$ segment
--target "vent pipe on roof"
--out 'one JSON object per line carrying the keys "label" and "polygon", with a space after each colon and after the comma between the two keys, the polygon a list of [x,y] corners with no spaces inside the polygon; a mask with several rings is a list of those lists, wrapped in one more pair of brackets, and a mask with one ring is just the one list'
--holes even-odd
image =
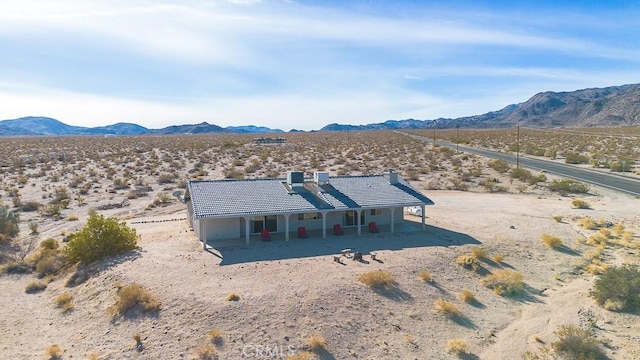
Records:
{"label": "vent pipe on roof", "polygon": [[291,171],[287,172],[287,184],[291,186],[302,186],[304,183],[304,172],[300,171]]}
{"label": "vent pipe on roof", "polygon": [[329,183],[329,172],[323,171],[318,171],[314,172],[314,182],[319,185],[325,185]]}
{"label": "vent pipe on roof", "polygon": [[399,183],[398,176],[398,174],[392,170],[390,169],[387,174],[386,172],[384,175],[384,177],[388,180],[390,184],[395,184]]}

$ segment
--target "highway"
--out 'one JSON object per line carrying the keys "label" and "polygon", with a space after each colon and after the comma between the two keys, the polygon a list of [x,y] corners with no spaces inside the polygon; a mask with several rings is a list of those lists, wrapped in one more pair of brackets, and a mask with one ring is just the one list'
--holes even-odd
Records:
{"label": "highway", "polygon": [[[523,167],[535,170],[542,170],[559,176],[576,179],[583,182],[636,196],[640,196],[640,180],[602,172],[554,162],[546,160],[537,159],[519,156],[519,164]],[[437,145],[446,146],[454,148],[458,147],[460,151],[476,154],[486,157],[504,160],[514,164],[518,161],[516,155],[498,152],[486,149],[470,147],[448,142],[435,140]],[[398,131],[395,132],[421,141],[433,143],[434,139]]]}

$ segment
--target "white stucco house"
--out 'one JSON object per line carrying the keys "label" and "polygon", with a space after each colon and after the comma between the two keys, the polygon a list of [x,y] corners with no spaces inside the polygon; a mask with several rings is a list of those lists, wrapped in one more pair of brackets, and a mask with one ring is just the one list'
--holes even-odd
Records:
{"label": "white stucco house", "polygon": [[286,179],[256,179],[188,181],[185,197],[188,210],[188,221],[206,250],[207,244],[222,239],[245,238],[247,246],[252,235],[258,235],[266,229],[273,234],[284,234],[285,241],[289,241],[290,233],[302,227],[307,230],[322,231],[322,238],[327,238],[327,228],[331,233],[335,227],[356,228],[359,236],[363,226],[368,230],[367,225],[372,222],[383,226],[393,232],[396,225],[404,222],[404,207],[420,207],[422,220],[422,229],[425,230],[425,206],[434,204],[431,200],[391,171],[382,175],[330,177],[328,172],[314,172],[314,179],[304,179],[304,172],[288,172]]}

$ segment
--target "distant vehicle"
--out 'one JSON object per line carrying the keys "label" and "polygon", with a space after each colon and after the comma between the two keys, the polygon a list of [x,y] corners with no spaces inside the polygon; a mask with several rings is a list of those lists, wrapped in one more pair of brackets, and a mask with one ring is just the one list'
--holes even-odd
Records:
{"label": "distant vehicle", "polygon": [[408,207],[406,211],[409,214],[417,216],[422,216],[422,208],[418,206],[411,206],[413,207]]}

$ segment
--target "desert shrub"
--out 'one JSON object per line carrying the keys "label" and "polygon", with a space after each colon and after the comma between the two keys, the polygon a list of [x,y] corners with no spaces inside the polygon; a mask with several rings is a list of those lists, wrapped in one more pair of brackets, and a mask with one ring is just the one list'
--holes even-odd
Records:
{"label": "desert shrub", "polygon": [[589,163],[589,159],[587,156],[576,153],[570,153],[566,155],[565,163],[570,164],[585,164]]}
{"label": "desert shrub", "polygon": [[574,199],[573,201],[572,199],[572,204],[575,208],[582,209],[590,209],[590,204],[587,202],[583,200],[579,199]]}
{"label": "desert shrub", "polygon": [[36,257],[35,267],[35,271],[39,278],[42,278],[48,275],[56,274],[63,266],[64,264],[60,256],[59,251],[51,250],[41,250],[39,256]]}
{"label": "desert shrub", "polygon": [[557,341],[551,343],[551,347],[556,353],[564,358],[575,359],[591,359],[596,360],[607,359],[600,345],[590,332],[574,325],[561,325],[553,332],[558,337]]}
{"label": "desert shrub", "polygon": [[594,230],[598,228],[598,224],[591,218],[590,217],[587,217],[583,218],[579,221],[579,225],[585,229]]}
{"label": "desert shrub", "polygon": [[466,255],[461,255],[456,258],[456,264],[468,269],[478,270],[480,266],[478,260],[474,255],[470,254],[464,254]]}
{"label": "desert shrub", "polygon": [[426,271],[422,271],[421,273],[420,271],[419,277],[422,281],[426,282],[430,282],[432,279],[432,277],[430,273]]}
{"label": "desert shrub", "polygon": [[629,160],[625,160],[625,162],[623,165],[622,161],[615,161],[610,163],[609,166],[611,172],[629,172],[631,169],[631,163]]}
{"label": "desert shrub", "polygon": [[557,191],[563,193],[586,193],[590,190],[590,186],[588,184],[572,179],[564,179],[560,180],[553,180],[548,186],[549,190],[553,191]]}
{"label": "desert shrub", "polygon": [[45,240],[40,243],[40,249],[47,250],[54,250],[58,249],[59,245],[58,241],[52,238],[48,238],[50,239]]}
{"label": "desert shrub", "polygon": [[500,173],[506,173],[511,168],[510,163],[506,161],[501,159],[493,159],[495,160],[490,160],[487,164],[490,168]]}
{"label": "desert shrub", "polygon": [[7,241],[12,239],[19,234],[19,224],[20,220],[18,212],[9,210],[7,206],[0,206],[0,242]]}
{"label": "desert shrub", "polygon": [[158,184],[162,184],[175,183],[177,176],[175,173],[163,173],[158,176]]}
{"label": "desert shrub", "polygon": [[616,266],[608,267],[595,281],[590,294],[596,301],[599,304],[609,308],[609,310],[613,310],[632,311],[640,308],[640,268],[636,265],[625,265],[621,266]]}
{"label": "desert shrub", "polygon": [[563,218],[562,216],[553,216],[553,219],[557,222],[562,222]]}
{"label": "desert shrub", "polygon": [[217,353],[216,349],[213,345],[209,344],[201,346],[196,350],[196,359],[199,360],[213,360],[217,359]]}
{"label": "desert shrub", "polygon": [[504,260],[504,255],[500,254],[496,254],[493,256],[493,260],[497,263],[502,263]]}
{"label": "desert shrub", "polygon": [[452,302],[442,299],[437,299],[434,303],[434,305],[436,312],[450,318],[456,317],[462,314],[458,307]]}
{"label": "desert shrub", "polygon": [[241,298],[240,297],[237,293],[231,293],[227,295],[226,300],[229,301],[237,301]]}
{"label": "desert shrub", "polygon": [[624,225],[618,223],[613,226],[613,232],[617,235],[622,235],[624,232]]}
{"label": "desert shrub", "polygon": [[493,290],[497,294],[507,296],[516,294],[524,289],[523,274],[517,271],[509,269],[501,269],[495,271],[491,274],[487,275],[482,281],[485,286]]}
{"label": "desert shrub", "polygon": [[547,235],[546,233],[541,235],[541,242],[550,248],[555,249],[561,246],[562,246],[563,242],[560,238],[554,235],[548,234]]}
{"label": "desert shrub", "polygon": [[469,352],[469,346],[467,342],[461,339],[453,339],[448,341],[446,348],[447,353],[459,356],[466,354]]}
{"label": "desert shrub", "polygon": [[313,352],[319,352],[325,349],[326,347],[326,342],[325,338],[317,334],[314,334],[308,338],[306,342],[307,346],[308,349]]}
{"label": "desert shrub", "polygon": [[511,178],[518,179],[524,181],[525,181],[531,177],[532,177],[532,173],[528,170],[523,168],[516,168],[511,171],[510,176]]}
{"label": "desert shrub", "polygon": [[25,292],[30,294],[33,293],[39,292],[45,290],[47,287],[47,283],[43,281],[33,281],[29,283],[28,283],[25,288]]}
{"label": "desert shrub", "polygon": [[45,359],[52,360],[56,360],[61,359],[62,353],[63,353],[63,349],[58,345],[56,344],[52,344],[54,345],[51,345],[45,349]]}
{"label": "desert shrub", "polygon": [[487,254],[487,250],[481,247],[473,247],[471,251],[472,255],[478,259],[482,259],[486,258]]}
{"label": "desert shrub", "polygon": [[115,218],[106,218],[102,215],[91,215],[86,224],[81,231],[70,235],[70,240],[64,250],[65,255],[68,261],[72,263],[80,262],[86,264],[137,249],[137,241],[139,237],[135,230],[127,226],[125,222],[120,222]]}
{"label": "desert shrub", "polygon": [[385,289],[390,289],[394,287],[396,283],[395,279],[393,275],[387,271],[370,271],[360,275],[358,279],[359,281],[372,288]]}
{"label": "desert shrub", "polygon": [[55,300],[56,306],[61,309],[62,312],[67,312],[74,308],[73,297],[74,296],[70,293],[66,293],[59,295]]}
{"label": "desert shrub", "polygon": [[139,305],[143,312],[148,312],[159,311],[160,305],[156,298],[139,284],[133,283],[132,284],[122,287],[118,290],[116,303],[113,309],[116,314],[124,315],[130,310]]}
{"label": "desert shrub", "polygon": [[28,202],[23,202],[21,205],[21,211],[26,212],[38,211],[41,205],[40,203],[33,201],[26,201]]}
{"label": "desert shrub", "polygon": [[472,291],[471,291],[467,289],[464,289],[460,292],[459,297],[459,298],[467,303],[471,303],[475,301],[475,296]]}

